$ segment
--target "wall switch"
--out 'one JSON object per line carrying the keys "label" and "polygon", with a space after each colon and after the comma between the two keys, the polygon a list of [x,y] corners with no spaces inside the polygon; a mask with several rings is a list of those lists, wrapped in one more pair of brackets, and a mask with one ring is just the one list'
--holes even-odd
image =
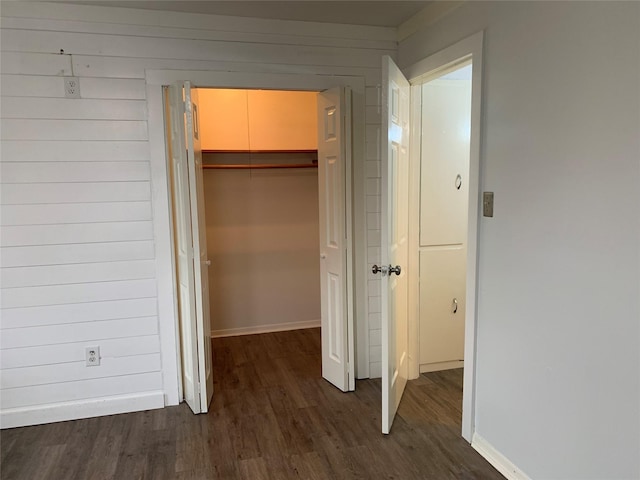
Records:
{"label": "wall switch", "polygon": [[86,347],[85,352],[86,366],[100,366],[100,346],[93,346],[91,347]]}
{"label": "wall switch", "polygon": [[493,217],[494,196],[494,192],[483,192],[483,216],[488,217]]}
{"label": "wall switch", "polygon": [[80,85],[78,77],[64,77],[65,98],[80,98]]}

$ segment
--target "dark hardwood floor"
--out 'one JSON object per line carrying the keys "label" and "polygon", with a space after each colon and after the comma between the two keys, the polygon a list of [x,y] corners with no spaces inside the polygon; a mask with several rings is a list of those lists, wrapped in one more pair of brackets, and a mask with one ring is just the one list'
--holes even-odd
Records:
{"label": "dark hardwood floor", "polygon": [[184,480],[189,479],[398,479],[503,479],[495,470],[460,437],[462,370],[429,374],[409,382],[390,436],[380,434],[380,380],[358,381],[356,392],[344,394],[321,379],[320,336],[318,329],[214,339],[215,395],[208,415],[193,415],[185,404],[158,410],[6,430],[0,433],[1,451],[0,475],[3,480],[116,479]]}

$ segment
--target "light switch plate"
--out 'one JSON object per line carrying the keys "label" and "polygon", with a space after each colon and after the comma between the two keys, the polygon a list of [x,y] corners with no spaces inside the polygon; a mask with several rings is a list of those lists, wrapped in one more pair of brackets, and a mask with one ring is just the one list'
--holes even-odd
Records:
{"label": "light switch plate", "polygon": [[483,216],[488,217],[493,217],[494,196],[494,192],[483,192]]}

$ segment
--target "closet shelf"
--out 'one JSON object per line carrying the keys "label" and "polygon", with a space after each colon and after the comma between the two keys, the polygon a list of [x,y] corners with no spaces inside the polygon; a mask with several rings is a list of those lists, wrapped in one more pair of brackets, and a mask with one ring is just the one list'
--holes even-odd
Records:
{"label": "closet shelf", "polygon": [[203,168],[208,169],[286,169],[317,168],[318,150],[203,150]]}
{"label": "closet shelf", "polygon": [[298,168],[318,168],[317,162],[316,164],[234,164],[204,164],[201,166],[205,169],[269,169]]}

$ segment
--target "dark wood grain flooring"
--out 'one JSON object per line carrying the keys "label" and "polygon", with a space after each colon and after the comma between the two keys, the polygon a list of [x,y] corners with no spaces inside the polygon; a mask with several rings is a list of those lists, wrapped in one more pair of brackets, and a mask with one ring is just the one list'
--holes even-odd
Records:
{"label": "dark wood grain flooring", "polygon": [[357,392],[344,394],[321,379],[320,334],[318,329],[218,339],[214,340],[215,395],[208,415],[193,415],[185,404],[165,409],[5,430],[0,433],[1,452],[0,475],[3,480],[122,479],[182,480],[193,479],[307,479],[311,480],[332,479],[503,479],[495,470],[460,437],[462,370],[424,375],[409,383],[390,436],[380,434],[380,380],[357,381]]}

